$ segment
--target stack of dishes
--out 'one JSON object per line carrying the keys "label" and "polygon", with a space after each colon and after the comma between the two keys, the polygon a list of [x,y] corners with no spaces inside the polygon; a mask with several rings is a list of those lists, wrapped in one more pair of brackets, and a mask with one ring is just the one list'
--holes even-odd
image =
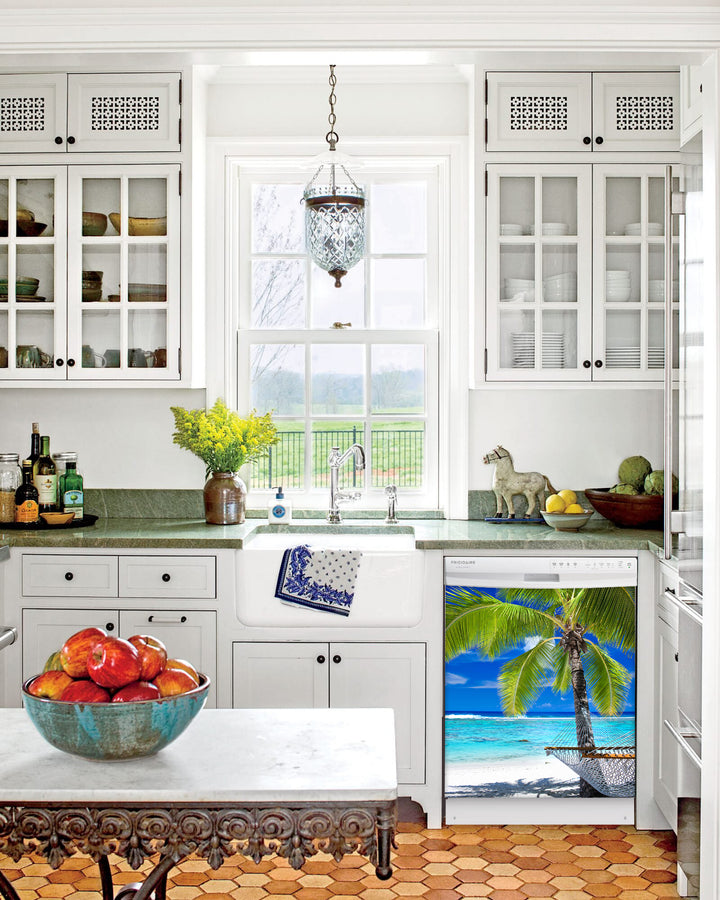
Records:
{"label": "stack of dishes", "polygon": [[167,286],[163,284],[128,283],[128,301],[133,302],[166,302],[167,296]]}
{"label": "stack of dishes", "polygon": [[505,278],[503,283],[504,285],[504,300],[523,301],[530,302],[534,302],[534,293],[535,283],[533,279]]}
{"label": "stack of dishes", "polygon": [[[512,368],[533,368],[535,364],[535,337],[533,332],[515,332],[511,334],[512,346]],[[563,368],[565,364],[564,348],[564,333],[543,332],[542,337],[542,364],[544,368]]]}
{"label": "stack of dishes", "polygon": [[558,222],[544,222],[542,225],[542,234],[545,235],[556,236],[569,235],[569,224]]}
{"label": "stack of dishes", "polygon": [[640,368],[640,346],[636,347],[629,347],[607,348],[605,361],[607,368]]}
{"label": "stack of dishes", "polygon": [[648,347],[648,367],[652,369],[660,369],[664,367],[664,347]]}
{"label": "stack of dishes", "polygon": [[620,302],[629,300],[631,291],[630,272],[625,270],[607,270],[605,274],[605,299],[609,302]]}
{"label": "stack of dishes", "polygon": [[101,300],[102,296],[102,282],[103,272],[91,270],[82,270],[82,302],[96,302]]}
{"label": "stack of dishes", "polygon": [[517,223],[500,223],[500,236],[518,236],[523,234],[524,232],[523,226]]}
{"label": "stack of dishes", "polygon": [[[651,302],[663,302],[665,298],[665,284],[663,279],[651,279],[648,283],[648,300]],[[679,281],[673,281],[672,288],[672,295],[673,302],[677,302],[679,298]]]}
{"label": "stack of dishes", "polygon": [[[647,236],[661,236],[663,233],[663,223],[647,222]],[[625,235],[632,236],[641,236],[642,223],[631,223],[625,226]]]}
{"label": "stack of dishes", "polygon": [[567,272],[549,276],[543,279],[543,299],[547,302],[574,302],[577,298],[577,280],[575,272]]}
{"label": "stack of dishes", "polygon": [[[40,302],[45,301],[45,297],[37,295],[39,284],[39,279],[27,276],[17,276],[15,284],[15,297],[17,302]],[[0,302],[6,302],[8,299],[8,278],[0,278]]]}

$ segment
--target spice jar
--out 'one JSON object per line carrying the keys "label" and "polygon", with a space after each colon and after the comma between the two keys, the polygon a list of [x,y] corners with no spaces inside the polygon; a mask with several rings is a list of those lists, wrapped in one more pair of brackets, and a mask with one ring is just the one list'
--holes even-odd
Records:
{"label": "spice jar", "polygon": [[17,453],[0,453],[0,523],[9,523],[14,522],[15,514],[15,493],[21,482],[21,474],[19,466],[19,457]]}
{"label": "spice jar", "polygon": [[77,453],[73,451],[67,451],[63,452],[56,452],[51,455],[56,467],[57,483],[57,497],[58,509],[62,510],[62,480],[66,470],[67,462],[70,461],[77,463]]}

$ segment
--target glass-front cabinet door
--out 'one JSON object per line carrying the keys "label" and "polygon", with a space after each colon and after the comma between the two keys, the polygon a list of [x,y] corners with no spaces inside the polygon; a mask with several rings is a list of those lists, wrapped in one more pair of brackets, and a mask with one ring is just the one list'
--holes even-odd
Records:
{"label": "glass-front cabinet door", "polygon": [[[594,344],[593,351],[595,380],[618,381],[662,381],[664,367],[665,241],[665,166],[612,166],[594,166]],[[679,252],[678,233],[671,236],[674,278],[672,290],[674,329],[676,334],[679,314]],[[673,369],[678,367],[676,358],[672,360]]]}
{"label": "glass-front cabinet door", "polygon": [[592,379],[591,360],[591,170],[589,166],[544,166],[488,165],[487,278],[487,380],[583,381]]}
{"label": "glass-front cabinet door", "polygon": [[73,167],[69,170],[68,238],[68,355],[73,361],[72,380],[170,380],[179,378],[180,261],[179,256],[179,166]]}
{"label": "glass-front cabinet door", "polygon": [[66,214],[66,171],[64,167],[1,167],[0,172],[0,380],[44,381],[65,378],[65,316],[66,252],[65,228]]}

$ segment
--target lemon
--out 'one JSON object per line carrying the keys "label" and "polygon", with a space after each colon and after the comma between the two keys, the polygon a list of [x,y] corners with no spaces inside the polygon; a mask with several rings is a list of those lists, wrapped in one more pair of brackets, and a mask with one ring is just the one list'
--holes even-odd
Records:
{"label": "lemon", "polygon": [[584,509],[580,505],[576,503],[572,503],[567,506],[564,512],[567,514],[580,514],[584,513]]}
{"label": "lemon", "polygon": [[575,492],[569,489],[563,489],[558,492],[558,495],[564,500],[567,505],[576,504],[577,502],[577,496]]}
{"label": "lemon", "polygon": [[566,503],[564,499],[559,494],[552,494],[546,499],[545,510],[549,513],[561,513],[565,511]]}

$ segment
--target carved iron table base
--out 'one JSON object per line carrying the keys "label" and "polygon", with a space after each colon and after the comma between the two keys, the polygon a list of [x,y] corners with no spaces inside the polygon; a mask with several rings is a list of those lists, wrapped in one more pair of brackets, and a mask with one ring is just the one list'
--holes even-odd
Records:
{"label": "carved iron table base", "polygon": [[[113,900],[114,895],[108,855],[113,853],[125,859],[134,870],[158,853],[158,862],[134,895],[134,900],[165,900],[167,875],[173,866],[192,853],[206,859],[213,870],[219,869],[227,857],[237,852],[258,862],[273,853],[287,859],[292,867],[299,870],[307,859],[320,851],[331,854],[336,861],[355,851],[375,864],[377,877],[384,880],[391,876],[390,854],[396,822],[396,800],[346,804],[316,802],[293,806],[257,804],[245,807],[212,804],[207,806],[159,805],[12,805],[0,806],[0,849],[15,861],[32,852],[41,854],[53,868],[58,868],[64,860],[77,852],[89,855],[99,864],[103,900]],[[0,871],[0,895],[7,900],[20,900],[10,881]],[[127,888],[121,892],[124,899],[129,896]]]}

